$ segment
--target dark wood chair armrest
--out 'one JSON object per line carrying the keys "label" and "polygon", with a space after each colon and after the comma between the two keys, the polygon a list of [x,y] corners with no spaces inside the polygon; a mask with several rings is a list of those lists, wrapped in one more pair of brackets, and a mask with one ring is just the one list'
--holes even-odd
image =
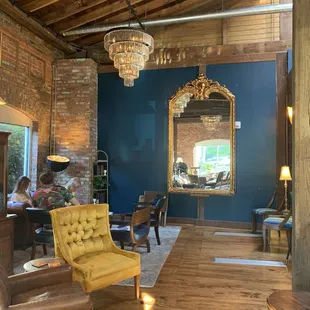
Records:
{"label": "dark wood chair armrest", "polygon": [[81,287],[81,293],[70,294],[57,297],[45,300],[32,302],[9,306],[8,310],[43,310],[41,309],[48,310],[77,310],[92,310],[93,308],[91,300],[89,295],[85,293]]}
{"label": "dark wood chair armrest", "polygon": [[131,224],[131,222],[130,221],[122,220],[111,220],[110,223],[110,225],[115,225],[126,226],[130,226]]}
{"label": "dark wood chair armrest", "polygon": [[58,267],[54,267],[48,268],[42,270],[30,272],[25,273],[11,276],[8,277],[9,284],[12,296],[19,294],[23,292],[31,290],[44,286],[48,286],[61,283],[72,282],[72,270],[71,266],[66,264]]}
{"label": "dark wood chair armrest", "polygon": [[152,202],[138,202],[134,205],[139,206],[141,205],[142,206],[152,206],[157,205]]}
{"label": "dark wood chair armrest", "polygon": [[7,210],[9,214],[15,214],[19,216],[27,216],[26,212],[26,208],[31,207],[31,205],[27,203],[13,202],[9,201],[7,205]]}

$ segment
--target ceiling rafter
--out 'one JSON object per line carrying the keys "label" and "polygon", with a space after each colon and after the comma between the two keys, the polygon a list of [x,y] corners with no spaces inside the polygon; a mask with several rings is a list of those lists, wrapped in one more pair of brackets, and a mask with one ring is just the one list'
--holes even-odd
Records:
{"label": "ceiling rafter", "polygon": [[[168,16],[172,16],[183,15],[187,13],[191,12],[200,8],[203,6],[207,10],[212,9],[215,2],[218,3],[218,0],[210,0],[206,1],[196,0],[185,0],[181,1],[173,1],[176,5],[171,5],[166,4],[157,8],[153,7],[148,8],[147,14],[147,18],[158,18]],[[84,36],[83,39],[77,40],[79,41],[74,40],[77,44],[89,46],[96,44],[102,41],[104,37],[105,33],[100,33],[92,35]],[[112,23],[116,21],[107,20],[107,22]],[[207,9],[206,4],[210,5]],[[152,31],[153,34],[156,30]],[[162,32],[162,28],[161,29]]]}
{"label": "ceiling rafter", "polygon": [[[75,18],[65,22],[56,25],[53,29],[55,31],[59,33],[60,33],[71,30],[92,22],[96,21],[104,16],[117,12],[122,9],[128,9],[128,7],[125,1],[123,0],[119,0],[111,4],[104,6],[102,6],[97,9],[91,11]],[[140,0],[132,0],[133,5],[138,3],[142,1]]]}
{"label": "ceiling rafter", "polygon": [[23,11],[30,13],[34,12],[52,4],[53,4],[61,0],[34,0],[22,6],[21,7]]}
{"label": "ceiling rafter", "polygon": [[74,15],[80,13],[98,5],[110,2],[107,0],[92,0],[91,2],[86,5],[82,6],[79,6],[78,2],[73,2],[72,4],[68,5],[65,7],[47,14],[42,17],[42,22],[46,25],[48,26]]}
{"label": "ceiling rafter", "polygon": [[[155,0],[157,1],[149,1],[143,6],[136,7],[135,9],[139,18],[142,18],[146,16],[149,16],[149,12],[154,12],[156,9],[156,12],[160,11],[165,8],[174,6],[178,3],[186,1],[187,0],[171,0],[161,1]],[[96,33],[98,34],[84,35],[78,35],[67,38],[67,41],[72,42],[79,40],[78,44],[84,45],[90,45],[94,44],[92,41],[94,38],[96,42],[102,41],[105,33]],[[128,13],[126,11],[122,13],[109,18],[104,18],[96,24],[100,25],[107,23],[114,23],[128,19]],[[132,17],[131,20],[135,18]]]}
{"label": "ceiling rafter", "polygon": [[[161,6],[148,6],[146,14],[147,18],[158,18],[167,16],[182,15],[188,12],[198,8],[206,4],[205,0],[202,4],[200,0],[183,0],[181,1],[172,1]],[[104,37],[105,33],[98,33],[96,34],[83,36],[78,41],[76,36],[73,41],[77,41],[77,44],[89,46],[96,44],[102,41]],[[118,22],[121,16],[117,16],[112,20],[106,20],[106,22],[111,23],[116,22],[116,18],[118,18]],[[144,15],[144,13],[138,10],[137,11],[141,19]],[[206,2],[214,1],[216,0],[209,0]]]}

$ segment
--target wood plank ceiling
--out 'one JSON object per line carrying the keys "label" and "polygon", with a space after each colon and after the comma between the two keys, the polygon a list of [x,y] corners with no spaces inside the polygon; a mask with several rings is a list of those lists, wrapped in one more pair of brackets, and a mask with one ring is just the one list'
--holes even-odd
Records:
{"label": "wood plank ceiling", "polygon": [[[150,28],[146,29],[155,38],[155,51],[151,55],[147,65],[149,69],[161,67],[176,67],[218,62],[218,57],[230,61],[229,57],[242,58],[236,61],[258,61],[274,59],[275,52],[285,51],[291,47],[291,38],[280,38],[280,24],[279,13],[270,15],[248,16],[223,20],[214,20]],[[103,41],[105,33],[85,34],[63,37],[61,33],[86,26],[99,25],[131,21],[136,19],[130,11],[126,0],[10,0],[12,4],[57,36],[62,38],[71,46],[75,47],[78,53],[68,55],[72,57],[91,57],[105,68],[104,70],[115,70],[103,46]],[[148,0],[129,0],[137,16],[140,20],[176,16],[194,15],[244,7],[281,3],[284,0]]]}
{"label": "wood plank ceiling", "polygon": [[[11,0],[12,3],[33,19],[39,22],[42,26],[47,28],[56,34],[60,36],[63,32],[85,26],[122,22],[135,19],[129,11],[128,6],[125,0]],[[130,2],[140,19],[149,18],[155,18],[200,13],[205,13],[228,8],[240,0],[164,0],[131,0]],[[88,47],[103,41],[104,33],[87,35],[80,35],[65,37],[65,40],[71,44],[82,47]]]}

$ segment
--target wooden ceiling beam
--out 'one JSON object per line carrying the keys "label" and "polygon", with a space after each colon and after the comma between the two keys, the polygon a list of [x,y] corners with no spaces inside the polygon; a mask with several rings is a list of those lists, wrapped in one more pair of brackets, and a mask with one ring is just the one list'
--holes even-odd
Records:
{"label": "wooden ceiling beam", "polygon": [[[191,46],[184,48],[176,48],[156,49],[150,56],[150,60],[146,63],[145,70],[186,67],[210,64],[247,62],[270,61],[275,61],[277,53],[284,52],[292,48],[292,40],[286,41],[272,41],[259,43],[239,44],[208,46]],[[113,65],[107,54],[101,50],[91,52],[94,53],[93,59],[99,63],[99,72],[117,72],[117,69]]]}
{"label": "wooden ceiling beam", "polygon": [[34,12],[43,8],[59,1],[61,0],[35,0],[28,3],[21,7],[22,10],[28,13],[30,12],[30,13]]}
{"label": "wooden ceiling beam", "polygon": [[[115,13],[123,9],[127,9],[127,3],[123,0],[118,0],[108,5],[102,6],[101,6],[89,12],[65,22],[57,24],[53,29],[55,32],[60,33],[74,29],[90,23],[96,21],[101,18],[108,15]],[[132,0],[131,3],[133,5],[144,1],[138,0]]]}
{"label": "wooden ceiling beam", "polygon": [[[142,19],[142,23],[144,17],[149,18],[158,18],[168,16],[181,15],[203,6],[207,3],[212,3],[219,0],[210,0],[202,2],[201,0],[174,0],[176,1],[165,2],[162,6],[158,1],[154,1],[146,6],[147,11],[146,14],[142,7],[136,9],[138,16]],[[72,37],[67,37],[69,42],[76,41],[77,44],[84,46],[90,46],[102,41],[104,37],[105,33],[96,33],[98,34],[86,35],[79,37],[78,36]],[[125,19],[124,13],[122,14],[111,18],[104,21],[104,23],[114,23]]]}
{"label": "wooden ceiling beam", "polygon": [[[162,1],[154,0],[152,1],[147,1],[151,3],[145,3],[145,5],[135,7],[135,10],[139,18],[143,19],[145,16],[149,16],[149,12],[154,11],[160,11],[168,7],[172,7],[177,4],[187,0],[170,0]],[[77,41],[78,40],[77,44],[89,46],[98,42],[103,41],[104,36],[106,32],[101,33],[86,35],[79,35],[68,37],[69,42]],[[98,22],[98,25],[102,24],[113,23],[121,22],[128,19],[128,12],[124,12],[117,15],[104,19],[100,22]],[[131,20],[135,18],[132,17]]]}
{"label": "wooden ceiling beam", "polygon": [[74,3],[68,5],[64,8],[54,11],[43,16],[41,19],[44,24],[48,26],[67,18],[71,16],[82,12],[96,6],[101,4],[104,5],[105,3],[109,3],[109,0],[93,0],[84,6],[80,6],[77,2],[72,2]]}
{"label": "wooden ceiling beam", "polygon": [[44,40],[48,43],[62,51],[66,53],[73,53],[77,50],[68,44],[63,40],[61,38],[57,38],[53,33],[44,28],[37,22],[29,18],[28,16],[15,6],[8,0],[0,0],[0,9],[6,14],[15,20],[20,24],[31,31],[36,35]]}

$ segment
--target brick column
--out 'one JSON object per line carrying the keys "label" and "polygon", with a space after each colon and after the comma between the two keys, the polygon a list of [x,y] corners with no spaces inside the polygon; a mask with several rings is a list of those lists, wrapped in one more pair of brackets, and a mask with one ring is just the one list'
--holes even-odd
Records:
{"label": "brick column", "polygon": [[80,177],[81,185],[76,194],[77,198],[81,204],[86,204],[92,201],[91,193],[92,175],[92,163],[97,151],[97,89],[98,85],[97,76],[97,65],[92,59],[63,59],[55,62],[54,75],[54,95],[52,135],[54,153],[68,157],[71,162],[69,166],[64,173],[57,173],[57,182],[64,186],[68,180],[73,177]]}

